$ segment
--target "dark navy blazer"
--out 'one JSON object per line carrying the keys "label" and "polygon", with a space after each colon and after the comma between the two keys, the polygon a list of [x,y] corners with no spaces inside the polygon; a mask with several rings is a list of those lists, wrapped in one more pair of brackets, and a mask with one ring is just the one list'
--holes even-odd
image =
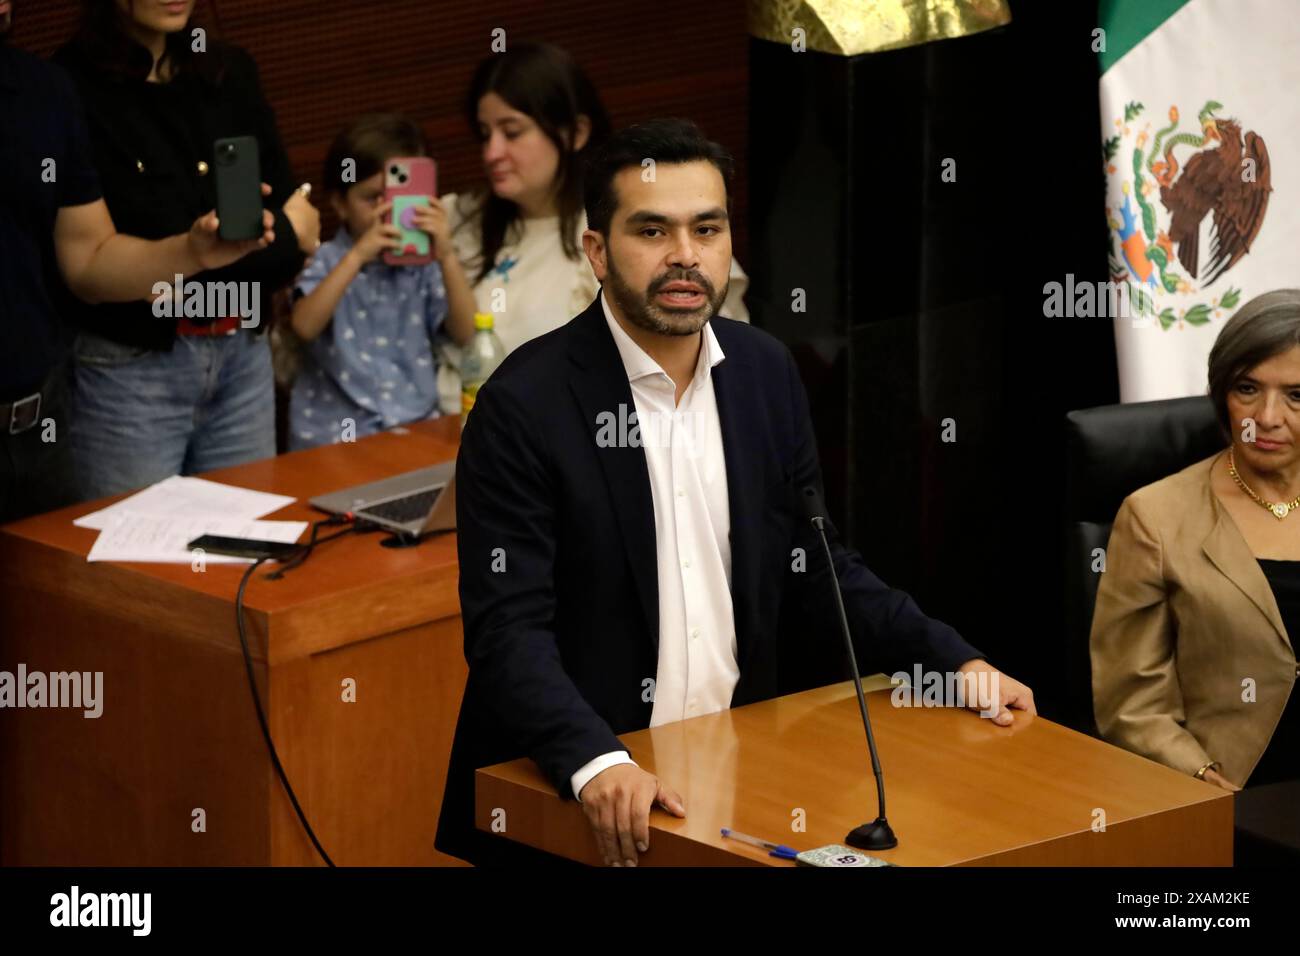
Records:
{"label": "dark navy blazer", "polygon": [[[518,347],[481,388],[463,434],[456,471],[460,591],[469,677],[456,732],[436,844],[442,851],[481,863],[509,858],[508,840],[474,831],[473,769],[524,755],[534,759],[562,797],[571,799],[570,776],[597,755],[624,748],[615,735],[648,727],[653,705],[647,682],[656,676],[659,634],[655,521],[645,450],[633,444],[602,448],[596,439],[602,425],[636,409],[625,369],[598,299],[571,323]],[[711,324],[726,358],[711,370],[724,447],[730,512],[731,586],[740,676],[731,701],[735,707],[849,677],[822,544],[796,501],[799,490],[810,485],[822,492],[821,474],[805,392],[788,349],[769,334],[740,322],[716,317]],[[865,673],[926,668],[945,672],[982,655],[948,626],[925,616],[907,594],[884,585],[826,523],[859,664]]]}

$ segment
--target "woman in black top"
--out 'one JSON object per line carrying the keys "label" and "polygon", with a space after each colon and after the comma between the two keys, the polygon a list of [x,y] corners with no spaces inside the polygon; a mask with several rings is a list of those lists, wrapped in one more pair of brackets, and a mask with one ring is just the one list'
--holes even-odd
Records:
{"label": "woman in black top", "polygon": [[195,298],[187,285],[182,319],[158,317],[164,310],[146,301],[122,304],[80,304],[75,310],[73,449],[83,496],[96,498],[149,484],[176,473],[189,474],[270,456],[275,453],[273,380],[266,336],[272,291],[290,282],[319,243],[319,216],[302,191],[295,190],[288,162],[252,58],[241,49],[220,43],[190,21],[196,0],[85,0],[80,30],[54,58],[71,74],[86,107],[92,149],[108,207],[119,230],[147,238],[175,234],[216,203],[212,144],[219,138],[250,135],[258,140],[262,179],[271,189],[265,205],[274,213],[275,243],[231,266],[183,277],[206,290],[238,294]]}

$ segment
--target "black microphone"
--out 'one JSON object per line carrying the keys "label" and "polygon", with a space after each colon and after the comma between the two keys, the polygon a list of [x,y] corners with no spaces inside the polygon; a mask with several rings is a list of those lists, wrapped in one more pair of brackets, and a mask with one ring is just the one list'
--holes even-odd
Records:
{"label": "black microphone", "polygon": [[876,780],[878,800],[878,816],[873,822],[864,824],[851,831],[845,839],[846,845],[865,850],[883,850],[897,847],[898,841],[886,818],[886,805],[882,771],[870,721],[839,583],[825,531],[825,506],[815,486],[807,486],[802,489],[801,500],[804,512],[820,536],[828,564],[843,637],[851,666],[856,694],[869,749],[872,767]]}

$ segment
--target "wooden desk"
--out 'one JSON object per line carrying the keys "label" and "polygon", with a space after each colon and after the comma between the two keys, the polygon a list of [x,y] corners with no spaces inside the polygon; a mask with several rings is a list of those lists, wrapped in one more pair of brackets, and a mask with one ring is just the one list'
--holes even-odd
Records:
{"label": "wooden desk", "polygon": [[[900,846],[876,855],[905,866],[990,865],[1222,865],[1232,865],[1233,801],[1228,792],[1040,718],[1017,715],[1014,727],[1001,728],[971,712],[950,709],[893,707],[887,689],[867,695],[885,778],[888,816]],[[686,804],[686,819],[652,810],[650,848],[640,865],[796,865],[720,836],[723,825],[802,850],[842,841],[850,829],[876,817],[876,791],[852,683],[840,684],[621,736],[634,760],[678,791]],[[518,760],[477,771],[476,820],[480,829],[490,830],[495,808],[505,810],[506,837],[582,862],[600,864],[587,821],[577,803],[560,800],[532,761]],[[1105,832],[1091,829],[1098,810],[1105,812]],[[806,832],[791,832],[799,810],[806,822]]]}
{"label": "wooden desk", "polygon": [[[186,565],[85,563],[97,532],[73,526],[72,519],[116,500],[106,498],[13,523],[0,530],[0,670],[103,671],[104,714],[88,720],[77,710],[0,710],[0,864],[137,865],[315,864],[319,862],[274,772],[256,721],[235,626],[234,597],[244,566],[211,566],[199,574]],[[407,550],[384,549],[374,533],[346,537],[320,546],[306,564],[276,582],[255,576],[245,593],[250,646],[273,737],[298,798],[327,851],[339,865],[422,865],[457,862],[432,848],[450,746],[466,676],[458,598],[455,535],[443,534]],[[267,518],[315,520],[325,516],[304,503],[311,496],[452,458],[459,444],[459,422],[453,418],[210,473],[204,477],[300,499]],[[356,703],[343,702],[342,681],[356,681]],[[194,809],[206,811],[206,832],[192,832]]]}

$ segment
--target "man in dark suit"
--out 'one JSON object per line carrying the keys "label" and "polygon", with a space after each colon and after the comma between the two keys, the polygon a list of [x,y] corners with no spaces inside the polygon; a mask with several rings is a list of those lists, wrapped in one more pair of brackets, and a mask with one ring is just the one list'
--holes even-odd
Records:
{"label": "man in dark suit", "polygon": [[[715,315],[726,294],[731,258],[727,190],[731,158],[686,120],[660,120],[623,130],[590,161],[584,182],[588,226],[583,246],[603,290],[595,302],[567,325],[517,348],[481,388],[462,437],[457,473],[460,587],[469,675],[452,754],[436,846],[477,863],[524,861],[533,856],[515,844],[474,829],[473,769],[525,754],[535,760],[563,798],[579,798],[606,863],[631,866],[648,847],[651,807],[682,816],[687,812],[675,790],[632,762],[616,735],[758,701],[846,677],[825,555],[816,532],[794,503],[802,488],[823,486],[806,397],[789,350],[762,330]],[[989,709],[999,724],[1013,721],[1007,706],[1034,712],[1030,689],[993,670],[953,629],[922,614],[907,595],[883,585],[827,526],[858,659],[883,670],[984,671],[999,677],[999,698]]]}

